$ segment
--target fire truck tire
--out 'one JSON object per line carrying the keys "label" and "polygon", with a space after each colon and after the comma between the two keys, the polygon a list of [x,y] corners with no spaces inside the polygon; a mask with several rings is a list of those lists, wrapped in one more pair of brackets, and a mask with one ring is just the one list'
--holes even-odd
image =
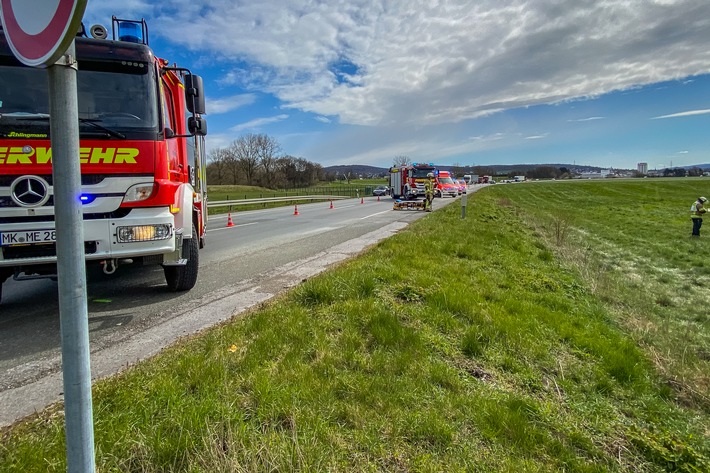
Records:
{"label": "fire truck tire", "polygon": [[2,300],[2,283],[0,283],[0,304]]}
{"label": "fire truck tire", "polygon": [[191,290],[196,283],[197,279],[199,262],[199,243],[197,234],[193,226],[193,233],[192,238],[184,242],[182,251],[182,255],[188,262],[183,266],[164,266],[164,274],[169,290],[174,292]]}

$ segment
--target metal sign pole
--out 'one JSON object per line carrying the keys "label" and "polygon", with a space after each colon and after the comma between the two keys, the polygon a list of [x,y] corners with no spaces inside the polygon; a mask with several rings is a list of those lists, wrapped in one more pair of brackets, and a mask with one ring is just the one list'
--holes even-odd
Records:
{"label": "metal sign pole", "polygon": [[77,88],[77,69],[74,41],[57,63],[48,67],[50,107],[50,130],[51,138],[58,277],[66,430],[67,472],[94,473],[95,469],[88,320],[83,221],[80,197],[81,186]]}

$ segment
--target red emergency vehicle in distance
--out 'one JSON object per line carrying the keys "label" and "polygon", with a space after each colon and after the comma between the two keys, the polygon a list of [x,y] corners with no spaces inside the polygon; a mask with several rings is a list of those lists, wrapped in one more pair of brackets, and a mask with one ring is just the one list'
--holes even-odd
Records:
{"label": "red emergency vehicle in distance", "polygon": [[441,197],[446,196],[457,197],[459,194],[459,189],[458,184],[454,182],[453,178],[451,176],[450,172],[446,171],[439,171],[434,175],[436,176],[435,191],[435,197]]}
{"label": "red emergency vehicle in distance", "polygon": [[410,165],[396,166],[389,169],[391,194],[394,199],[414,200],[420,197],[425,198],[425,184],[428,178],[427,176],[430,172],[435,175],[437,171],[433,164],[414,163]]}
{"label": "red emergency vehicle in distance", "polygon": [[[196,284],[198,270],[198,248],[203,247],[207,219],[205,169],[205,104],[202,79],[185,68],[171,67],[168,61],[156,57],[148,44],[146,21],[124,20],[112,17],[113,40],[109,40],[107,29],[99,25],[91,26],[92,39],[81,32],[76,39],[78,106],[80,140],[81,194],[86,262],[101,264],[105,273],[113,273],[121,263],[162,264],[168,288],[175,291],[189,290]],[[56,277],[55,227],[52,176],[52,153],[50,141],[48,83],[45,70],[25,66],[15,59],[4,35],[0,33],[0,283],[11,277],[17,280]]]}

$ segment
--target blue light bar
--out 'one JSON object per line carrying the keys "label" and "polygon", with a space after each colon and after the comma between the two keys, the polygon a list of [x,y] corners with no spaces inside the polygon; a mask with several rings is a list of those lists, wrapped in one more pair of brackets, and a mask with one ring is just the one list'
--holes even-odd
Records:
{"label": "blue light bar", "polygon": [[118,21],[118,37],[119,41],[123,41],[135,43],[143,44],[143,34],[142,29],[140,24],[135,22],[129,21]]}

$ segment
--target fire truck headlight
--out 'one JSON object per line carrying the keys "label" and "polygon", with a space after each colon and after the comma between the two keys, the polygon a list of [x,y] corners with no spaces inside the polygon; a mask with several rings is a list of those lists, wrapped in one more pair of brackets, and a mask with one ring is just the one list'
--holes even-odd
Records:
{"label": "fire truck headlight", "polygon": [[162,240],[169,239],[172,235],[172,226],[168,224],[161,224],[157,225],[127,226],[118,227],[116,235],[118,241],[122,243],[138,242]]}
{"label": "fire truck headlight", "polygon": [[143,184],[138,184],[134,185],[127,190],[123,199],[123,203],[130,202],[137,202],[145,200],[151,197],[155,189],[155,183],[145,183]]}

